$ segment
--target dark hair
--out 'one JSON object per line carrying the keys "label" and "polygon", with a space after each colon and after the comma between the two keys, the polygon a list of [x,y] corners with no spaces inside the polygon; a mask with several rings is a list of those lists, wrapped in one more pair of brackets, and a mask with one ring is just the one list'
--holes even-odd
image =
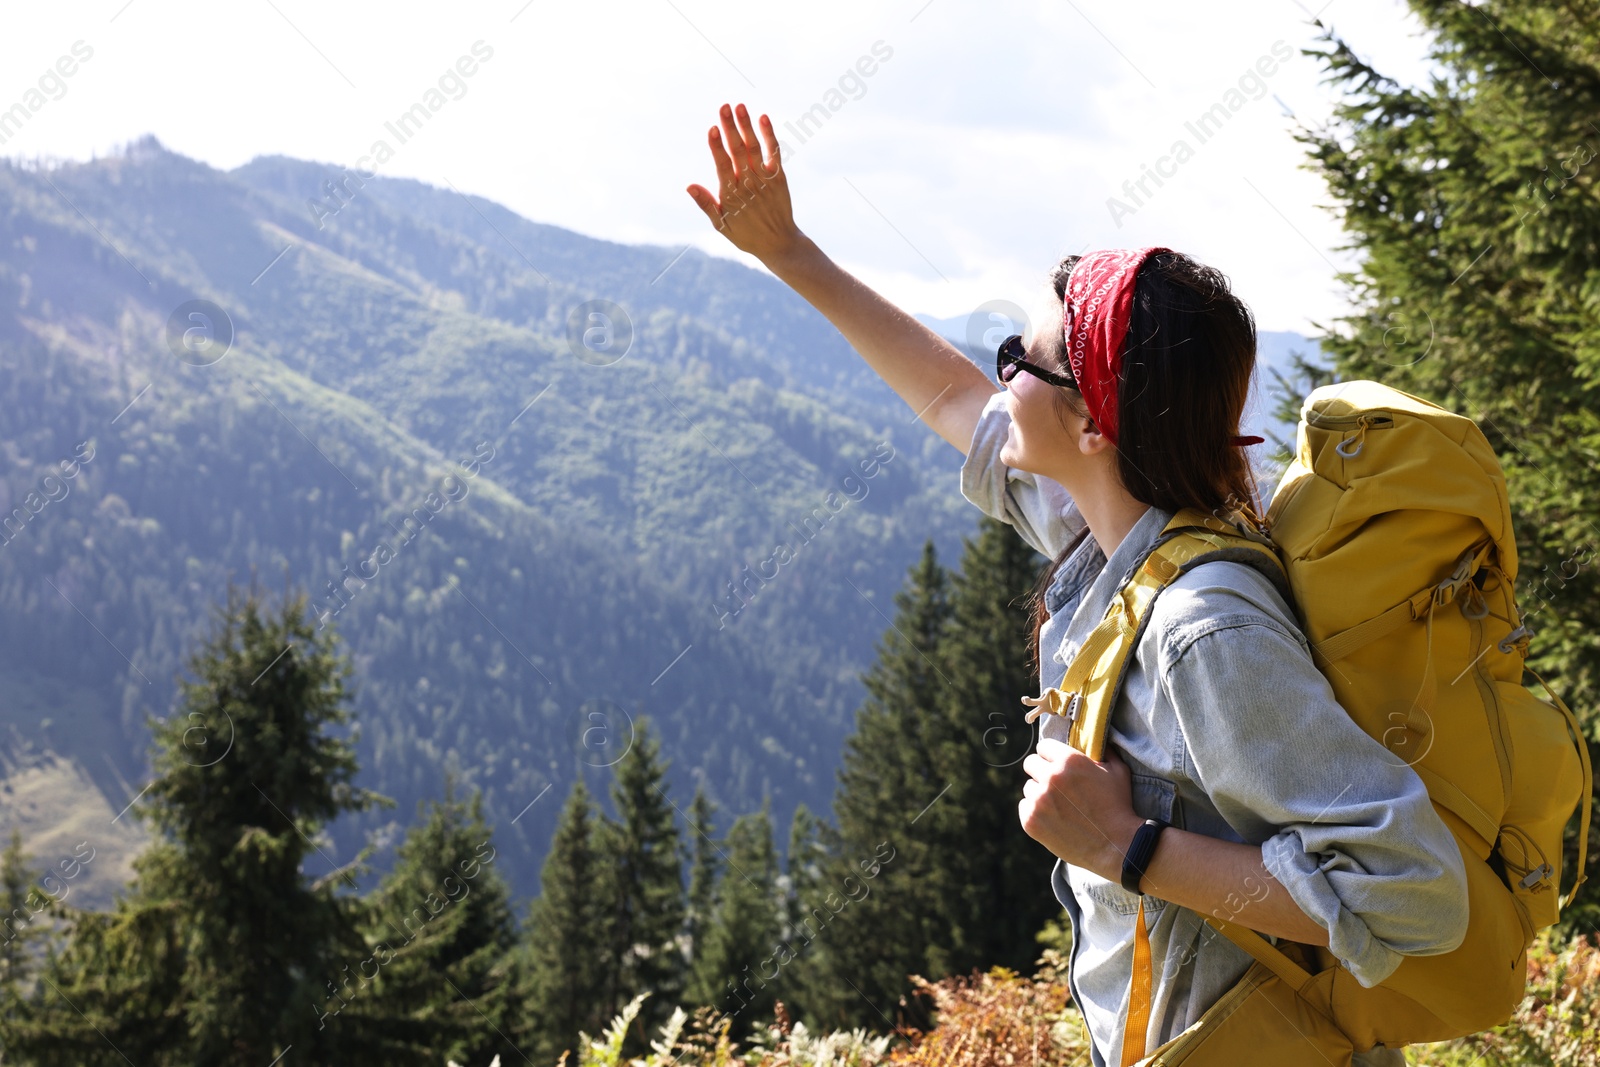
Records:
{"label": "dark hair", "polygon": [[[1180,253],[1170,252],[1149,256],[1136,275],[1132,310],[1118,391],[1117,472],[1126,491],[1137,500],[1169,512],[1191,507],[1226,515],[1237,512],[1259,523],[1259,488],[1245,453],[1228,442],[1238,433],[1256,362],[1256,329],[1251,311],[1231,290],[1225,275]],[[1078,546],[1075,540],[1042,573],[1032,593],[1033,632],[1030,650],[1039,666],[1039,635],[1047,615],[1043,596],[1068,554]],[[1064,300],[1068,280],[1080,256],[1065,256],[1049,276],[1056,295]],[[1083,419],[1090,415],[1082,394],[1068,388],[1055,389],[1057,404]]]}

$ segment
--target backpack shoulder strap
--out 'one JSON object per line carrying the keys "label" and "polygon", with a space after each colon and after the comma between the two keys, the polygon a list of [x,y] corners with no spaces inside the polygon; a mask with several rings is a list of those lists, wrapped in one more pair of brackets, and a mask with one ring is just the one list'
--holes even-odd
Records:
{"label": "backpack shoulder strap", "polygon": [[[1098,761],[1103,758],[1110,718],[1134,651],[1150,617],[1150,609],[1159,593],[1185,572],[1202,563],[1220,559],[1241,562],[1257,568],[1270,579],[1293,611],[1294,605],[1286,571],[1271,541],[1245,519],[1236,524],[1191,507],[1177,512],[1162,531],[1150,553],[1108,605],[1106,616],[1080,647],[1059,686],[1045,691],[1027,716],[1030,723],[1042,710],[1064,715],[1071,720],[1069,744]],[[1144,1031],[1150,1011],[1150,951],[1141,902],[1122,1063],[1131,1064],[1144,1056]],[[1207,916],[1207,921],[1298,991],[1312,979],[1311,973],[1255,932]]]}
{"label": "backpack shoulder strap", "polygon": [[1104,619],[1083,643],[1058,686],[1043,693],[1027,716],[1029,723],[1043,710],[1071,719],[1069,744],[1098,761],[1103,758],[1104,742],[1112,711],[1140,636],[1149,620],[1151,606],[1160,592],[1180,575],[1203,562],[1219,559],[1248,563],[1266,574],[1288,603],[1293,604],[1285,570],[1271,541],[1244,521],[1236,524],[1198,509],[1190,508],[1179,510],[1162,530],[1156,545],[1120,591],[1112,599]]}

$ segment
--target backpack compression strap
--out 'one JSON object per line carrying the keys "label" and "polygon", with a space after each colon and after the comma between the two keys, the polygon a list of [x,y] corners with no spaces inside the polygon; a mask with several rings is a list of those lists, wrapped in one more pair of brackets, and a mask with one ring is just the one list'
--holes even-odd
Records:
{"label": "backpack compression strap", "polygon": [[[1559,905],[1562,910],[1569,908],[1577,895],[1579,888],[1586,880],[1587,847],[1591,816],[1593,786],[1592,769],[1586,739],[1578,720],[1565,703],[1536,671],[1524,664],[1524,668],[1537,679],[1549,695],[1552,702],[1563,714],[1574,739],[1580,759],[1584,787],[1580,799],[1580,824],[1576,839],[1577,843],[1576,879],[1565,899]],[[1559,891],[1559,870],[1556,875],[1557,887]]]}

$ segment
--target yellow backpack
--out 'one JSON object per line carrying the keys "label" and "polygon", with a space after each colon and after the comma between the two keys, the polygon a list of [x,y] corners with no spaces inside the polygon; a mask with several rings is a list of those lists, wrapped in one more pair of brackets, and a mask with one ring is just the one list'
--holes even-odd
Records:
{"label": "yellow backpack", "polygon": [[[1044,693],[1046,711],[1072,714],[1070,744],[1098,761],[1119,687],[1151,604],[1164,586],[1193,565],[1218,558],[1257,565],[1284,591],[1340,704],[1363,728],[1416,770],[1462,851],[1468,875],[1470,919],[1465,941],[1450,954],[1406,957],[1390,978],[1368,990],[1324,948],[1277,942],[1213,916],[1206,920],[1257,960],[1241,980],[1186,1031],[1146,1054],[1151,978],[1148,940],[1139,924],[1123,1064],[1349,1063],[1352,1052],[1460,1037],[1506,1022],[1524,995],[1528,947],[1536,931],[1554,923],[1583,881],[1593,782],[1587,748],[1574,714],[1542,680],[1549,702],[1521,684],[1530,635],[1513,600],[1517,555],[1503,473],[1490,445],[1474,421],[1373,381],[1354,381],[1318,388],[1303,403],[1295,458],[1276,489],[1262,529],[1238,512],[1224,518],[1193,509],[1181,510],[1083,645],[1058,688]],[[1559,897],[1564,830],[1575,806],[1580,810],[1576,879],[1566,899]]]}

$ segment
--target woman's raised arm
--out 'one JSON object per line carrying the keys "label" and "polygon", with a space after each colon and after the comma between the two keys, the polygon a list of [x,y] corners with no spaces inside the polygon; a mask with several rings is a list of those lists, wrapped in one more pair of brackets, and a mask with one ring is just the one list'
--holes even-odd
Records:
{"label": "woman's raised arm", "polygon": [[760,115],[768,159],[764,161],[761,146],[744,104],[735,111],[724,103],[720,116],[723,128],[711,127],[708,140],[718,176],[720,197],[697,184],[686,189],[716,227],[734,246],[752,255],[827,317],[861,356],[932,429],[965,454],[970,449],[974,428],[985,403],[996,390],[986,375],[951,344],[834,263],[795,225],[787,182],[770,118]]}

